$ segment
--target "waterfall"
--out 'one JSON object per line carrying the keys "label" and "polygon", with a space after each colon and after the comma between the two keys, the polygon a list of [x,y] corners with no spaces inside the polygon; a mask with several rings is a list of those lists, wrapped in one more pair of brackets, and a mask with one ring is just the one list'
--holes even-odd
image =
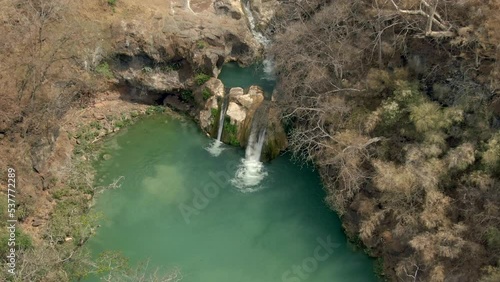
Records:
{"label": "waterfall", "polygon": [[245,152],[245,158],[241,160],[237,170],[235,176],[231,181],[233,185],[237,187],[240,191],[245,193],[258,191],[264,187],[258,185],[267,175],[263,164],[260,160],[263,146],[265,141],[267,122],[267,103],[264,102],[256,111],[252,122],[252,126]]}
{"label": "waterfall", "polygon": [[244,12],[247,17],[250,27],[252,33],[254,37],[259,43],[265,47],[266,47],[270,44],[270,40],[263,34],[260,32],[256,30],[255,21],[255,19],[252,12],[250,8],[250,1],[246,1],[245,0],[242,6],[244,10]]}
{"label": "waterfall", "polygon": [[224,98],[222,102],[221,109],[219,117],[219,122],[217,135],[217,139],[212,142],[209,147],[205,148],[210,154],[216,157],[220,155],[224,149],[222,146],[221,138],[222,136],[224,124],[224,120],[227,108],[227,103],[228,99]]}
{"label": "waterfall", "polygon": [[217,141],[221,142],[222,133],[223,131],[225,114],[227,109],[227,105],[226,100],[228,99],[223,99],[222,106],[221,104],[221,109],[219,119],[219,124],[217,137]]}
{"label": "waterfall", "polygon": [[[252,11],[250,7],[250,1],[246,0],[247,1],[243,1],[242,5],[244,12],[247,17],[248,22],[250,26],[250,29],[256,41],[260,43],[265,49],[271,44],[271,40],[262,33],[256,29],[255,19],[253,15]],[[272,58],[268,56],[262,62],[264,74],[267,74],[263,78],[267,80],[275,80],[274,69],[274,62]]]}
{"label": "waterfall", "polygon": [[274,60],[269,56],[267,56],[263,61],[262,63],[263,67],[263,71],[265,74],[265,76],[263,76],[263,79],[272,81],[276,80],[276,76],[274,70]]}
{"label": "waterfall", "polygon": [[[234,177],[230,182],[242,192],[246,193],[258,191],[264,187],[258,184],[267,176],[264,166],[260,159],[266,135],[268,106],[267,100],[263,102],[255,112],[253,116],[250,132],[245,152],[245,158],[242,158]],[[250,29],[256,41],[261,44],[264,50],[270,45],[271,40],[262,33],[256,29],[256,23],[251,9],[249,0],[242,0],[242,7],[247,18]],[[272,58],[268,56],[262,61],[263,72],[266,74],[261,78],[268,80],[275,80],[274,69],[274,63]]]}
{"label": "waterfall", "polygon": [[255,162],[259,162],[263,145],[265,140],[266,129],[261,129],[263,130],[251,130],[253,131],[250,136],[248,142],[245,153],[245,159],[251,161]]}

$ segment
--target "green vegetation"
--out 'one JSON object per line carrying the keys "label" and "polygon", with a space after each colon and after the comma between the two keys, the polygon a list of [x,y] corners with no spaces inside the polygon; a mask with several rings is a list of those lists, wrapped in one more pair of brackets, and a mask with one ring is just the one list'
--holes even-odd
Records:
{"label": "green vegetation", "polygon": [[117,0],[107,0],[108,5],[112,7],[115,7],[116,5]]}
{"label": "green vegetation", "polygon": [[164,72],[167,72],[180,70],[181,66],[182,68],[182,63],[180,62],[172,62],[170,63],[164,64],[160,66],[160,70]]}
{"label": "green vegetation", "polygon": [[198,40],[196,43],[196,45],[198,49],[202,49],[206,47],[207,43],[206,42],[202,40]]}
{"label": "green vegetation", "polygon": [[198,86],[200,86],[204,84],[206,82],[211,78],[209,75],[202,73],[200,73],[195,76],[195,81]]}
{"label": "green vegetation", "polygon": [[185,102],[190,103],[194,101],[193,91],[186,89],[180,92],[180,98]]}
{"label": "green vegetation", "polygon": [[240,146],[240,142],[239,142],[237,134],[238,130],[237,125],[233,124],[230,123],[230,120],[227,116],[224,120],[224,139],[231,145],[236,146]]}
{"label": "green vegetation", "polygon": [[108,63],[106,62],[101,62],[95,69],[96,73],[97,73],[109,79],[115,78],[112,72]]}
{"label": "green vegetation", "polygon": [[498,251],[496,252],[500,251],[500,231],[498,228],[491,226],[493,227],[489,227],[486,234],[488,246],[492,249]]}
{"label": "green vegetation", "polygon": [[374,262],[374,271],[377,276],[380,280],[381,281],[387,281],[385,276],[384,267],[384,263],[383,259],[379,258]]}
{"label": "green vegetation", "polygon": [[146,114],[149,115],[155,114],[162,113],[166,110],[165,109],[163,106],[151,106],[146,109]]}
{"label": "green vegetation", "polygon": [[[389,280],[445,281],[453,278],[472,282],[485,275],[484,281],[494,281],[500,271],[498,243],[500,200],[500,136],[492,121],[499,118],[491,100],[499,97],[493,92],[500,87],[500,73],[496,55],[500,36],[490,37],[500,25],[500,14],[492,12],[499,6],[471,1],[459,5],[436,1],[428,7],[429,1],[378,1],[377,6],[367,0],[329,2],[321,0],[314,0],[298,8],[293,3],[282,5],[277,14],[275,43],[271,49],[281,81],[281,107],[291,126],[289,145],[297,157],[313,161],[317,164],[328,193],[327,202],[349,223],[347,233],[358,236],[371,253],[380,254],[384,262],[379,268],[383,268]],[[471,67],[470,71],[456,68],[456,64]],[[477,17],[473,11],[488,11]],[[405,245],[411,248],[408,252],[400,252]],[[461,53],[460,59],[454,56],[453,52]],[[476,59],[483,56],[490,61]],[[482,68],[492,68],[494,72]]]}
{"label": "green vegetation", "polygon": [[219,108],[211,108],[211,117],[215,119],[219,116],[220,110]]}
{"label": "green vegetation", "polygon": [[202,96],[204,101],[205,99],[205,101],[209,99],[212,95],[212,94],[209,88],[205,87],[202,91]]}
{"label": "green vegetation", "polygon": [[[10,219],[7,215],[7,205],[5,200],[0,203],[0,221],[1,219],[0,226],[0,254],[4,259],[9,253],[9,251],[12,246],[9,246],[10,233],[8,229],[8,225],[7,220]],[[15,249],[19,252],[19,251],[31,249],[32,247],[32,241],[29,235],[26,234],[19,225],[16,225],[15,237],[16,239],[15,243],[16,243]]]}

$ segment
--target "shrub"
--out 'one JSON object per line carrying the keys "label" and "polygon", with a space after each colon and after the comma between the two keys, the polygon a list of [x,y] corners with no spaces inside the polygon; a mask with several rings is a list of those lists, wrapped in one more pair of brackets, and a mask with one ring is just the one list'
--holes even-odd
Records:
{"label": "shrub", "polygon": [[108,5],[114,7],[116,6],[116,1],[118,0],[107,0]]}
{"label": "shrub", "polygon": [[209,75],[202,73],[200,73],[195,76],[195,81],[198,86],[200,86],[204,84],[206,82],[211,78]]}
{"label": "shrub", "polygon": [[500,230],[497,228],[493,226],[489,227],[486,233],[486,236],[488,247],[492,249],[500,249]]}
{"label": "shrub", "polygon": [[211,115],[213,119],[214,117],[214,119],[218,117],[219,113],[219,109],[217,108],[211,108]]}
{"label": "shrub", "polygon": [[151,106],[146,109],[146,114],[149,115],[155,114],[157,113],[161,113],[165,111],[165,108],[162,106]]}
{"label": "shrub", "polygon": [[206,47],[206,42],[202,40],[198,40],[196,43],[196,45],[198,49],[202,49]]}
{"label": "shrub", "polygon": [[[23,230],[18,227],[16,227],[15,234],[16,242],[15,240],[16,245],[16,249],[20,250],[21,249],[28,249],[32,248],[32,241],[30,236],[22,231]],[[9,238],[9,233],[3,231],[0,235],[0,254],[4,257],[9,251],[10,247],[8,246]],[[3,229],[7,230],[7,227]]]}
{"label": "shrub", "polygon": [[169,63],[162,65],[160,68],[161,71],[169,72],[170,71],[175,71],[180,70],[182,66],[182,62],[169,62]]}
{"label": "shrub", "polygon": [[236,124],[232,124],[231,125],[229,117],[224,120],[224,131],[227,135],[227,139],[229,144],[234,146],[238,146],[240,145],[239,141],[237,137],[237,126]]}
{"label": "shrub", "polygon": [[203,99],[205,100],[205,101],[209,99],[212,95],[211,91],[207,88],[204,88],[202,92]]}
{"label": "shrub", "polygon": [[190,90],[182,90],[180,94],[181,95],[181,99],[186,102],[192,102],[194,98],[193,95],[192,91]]}
{"label": "shrub", "polygon": [[90,124],[91,127],[96,129],[98,130],[102,129],[102,125],[97,121],[92,121]]}
{"label": "shrub", "polygon": [[57,200],[61,200],[64,197],[70,195],[70,193],[69,189],[65,188],[61,189],[59,189],[52,192],[52,197]]}
{"label": "shrub", "polygon": [[486,167],[486,169],[492,172],[494,172],[499,169],[500,165],[500,134],[496,134],[489,140],[486,146],[486,150],[482,155],[482,162]]}
{"label": "shrub", "polygon": [[391,87],[392,80],[388,72],[384,70],[372,69],[370,69],[368,74],[367,77],[366,83],[368,88],[376,93],[379,93]]}
{"label": "shrub", "polygon": [[112,79],[114,76],[112,72],[108,63],[106,62],[102,62],[104,63],[99,64],[95,69],[96,72],[101,75],[107,78]]}

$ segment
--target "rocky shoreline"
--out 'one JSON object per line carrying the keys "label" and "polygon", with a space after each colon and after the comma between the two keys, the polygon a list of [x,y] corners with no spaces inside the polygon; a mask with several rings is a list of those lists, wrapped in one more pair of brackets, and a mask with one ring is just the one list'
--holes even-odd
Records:
{"label": "rocky shoreline", "polygon": [[[249,65],[262,58],[263,46],[252,36],[241,1],[214,1],[213,6],[202,5],[204,1],[190,2],[194,14],[183,6],[172,1],[174,8],[166,15],[154,14],[150,20],[140,21],[136,19],[124,20],[110,26],[112,53],[105,58],[98,47],[84,64],[89,68],[105,67],[105,91],[97,94],[95,100],[86,107],[69,109],[59,124],[59,129],[49,142],[33,151],[32,164],[41,178],[42,190],[37,192],[39,200],[33,202],[36,213],[25,218],[22,225],[37,241],[41,240],[39,232],[48,220],[55,203],[51,194],[51,188],[64,185],[65,177],[59,169],[68,165],[74,156],[73,151],[78,144],[78,129],[94,124],[98,129],[92,129],[95,136],[91,142],[95,143],[106,136],[120,130],[116,123],[122,124],[146,113],[149,107],[161,105],[194,119],[207,134],[215,138],[223,100],[228,95],[229,103],[225,121],[233,132],[224,132],[222,142],[245,147],[254,113],[264,100],[263,91],[257,86],[253,86],[245,92],[242,88],[233,88],[226,92],[224,85],[216,78],[225,62],[235,61],[242,65]],[[267,115],[269,132],[263,151],[263,159],[270,160],[287,147],[286,135],[279,121],[279,110],[271,105]],[[253,9],[262,28],[269,22],[269,13],[264,13],[262,8]],[[256,7],[265,7],[260,4],[253,1],[249,4]],[[48,179],[58,179],[49,183]]]}

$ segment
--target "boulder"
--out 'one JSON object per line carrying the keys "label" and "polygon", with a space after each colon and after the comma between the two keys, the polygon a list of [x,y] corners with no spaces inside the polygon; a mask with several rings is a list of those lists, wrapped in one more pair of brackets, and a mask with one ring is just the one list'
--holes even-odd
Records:
{"label": "boulder", "polygon": [[212,94],[217,97],[221,97],[221,98],[225,96],[224,93],[225,95],[224,85],[220,79],[212,78],[206,82],[204,86],[204,87],[209,89]]}
{"label": "boulder", "polygon": [[240,125],[244,122],[247,117],[247,111],[244,106],[240,105],[235,102],[229,102],[228,108],[226,112],[226,116],[229,117],[230,121],[231,124]]}

